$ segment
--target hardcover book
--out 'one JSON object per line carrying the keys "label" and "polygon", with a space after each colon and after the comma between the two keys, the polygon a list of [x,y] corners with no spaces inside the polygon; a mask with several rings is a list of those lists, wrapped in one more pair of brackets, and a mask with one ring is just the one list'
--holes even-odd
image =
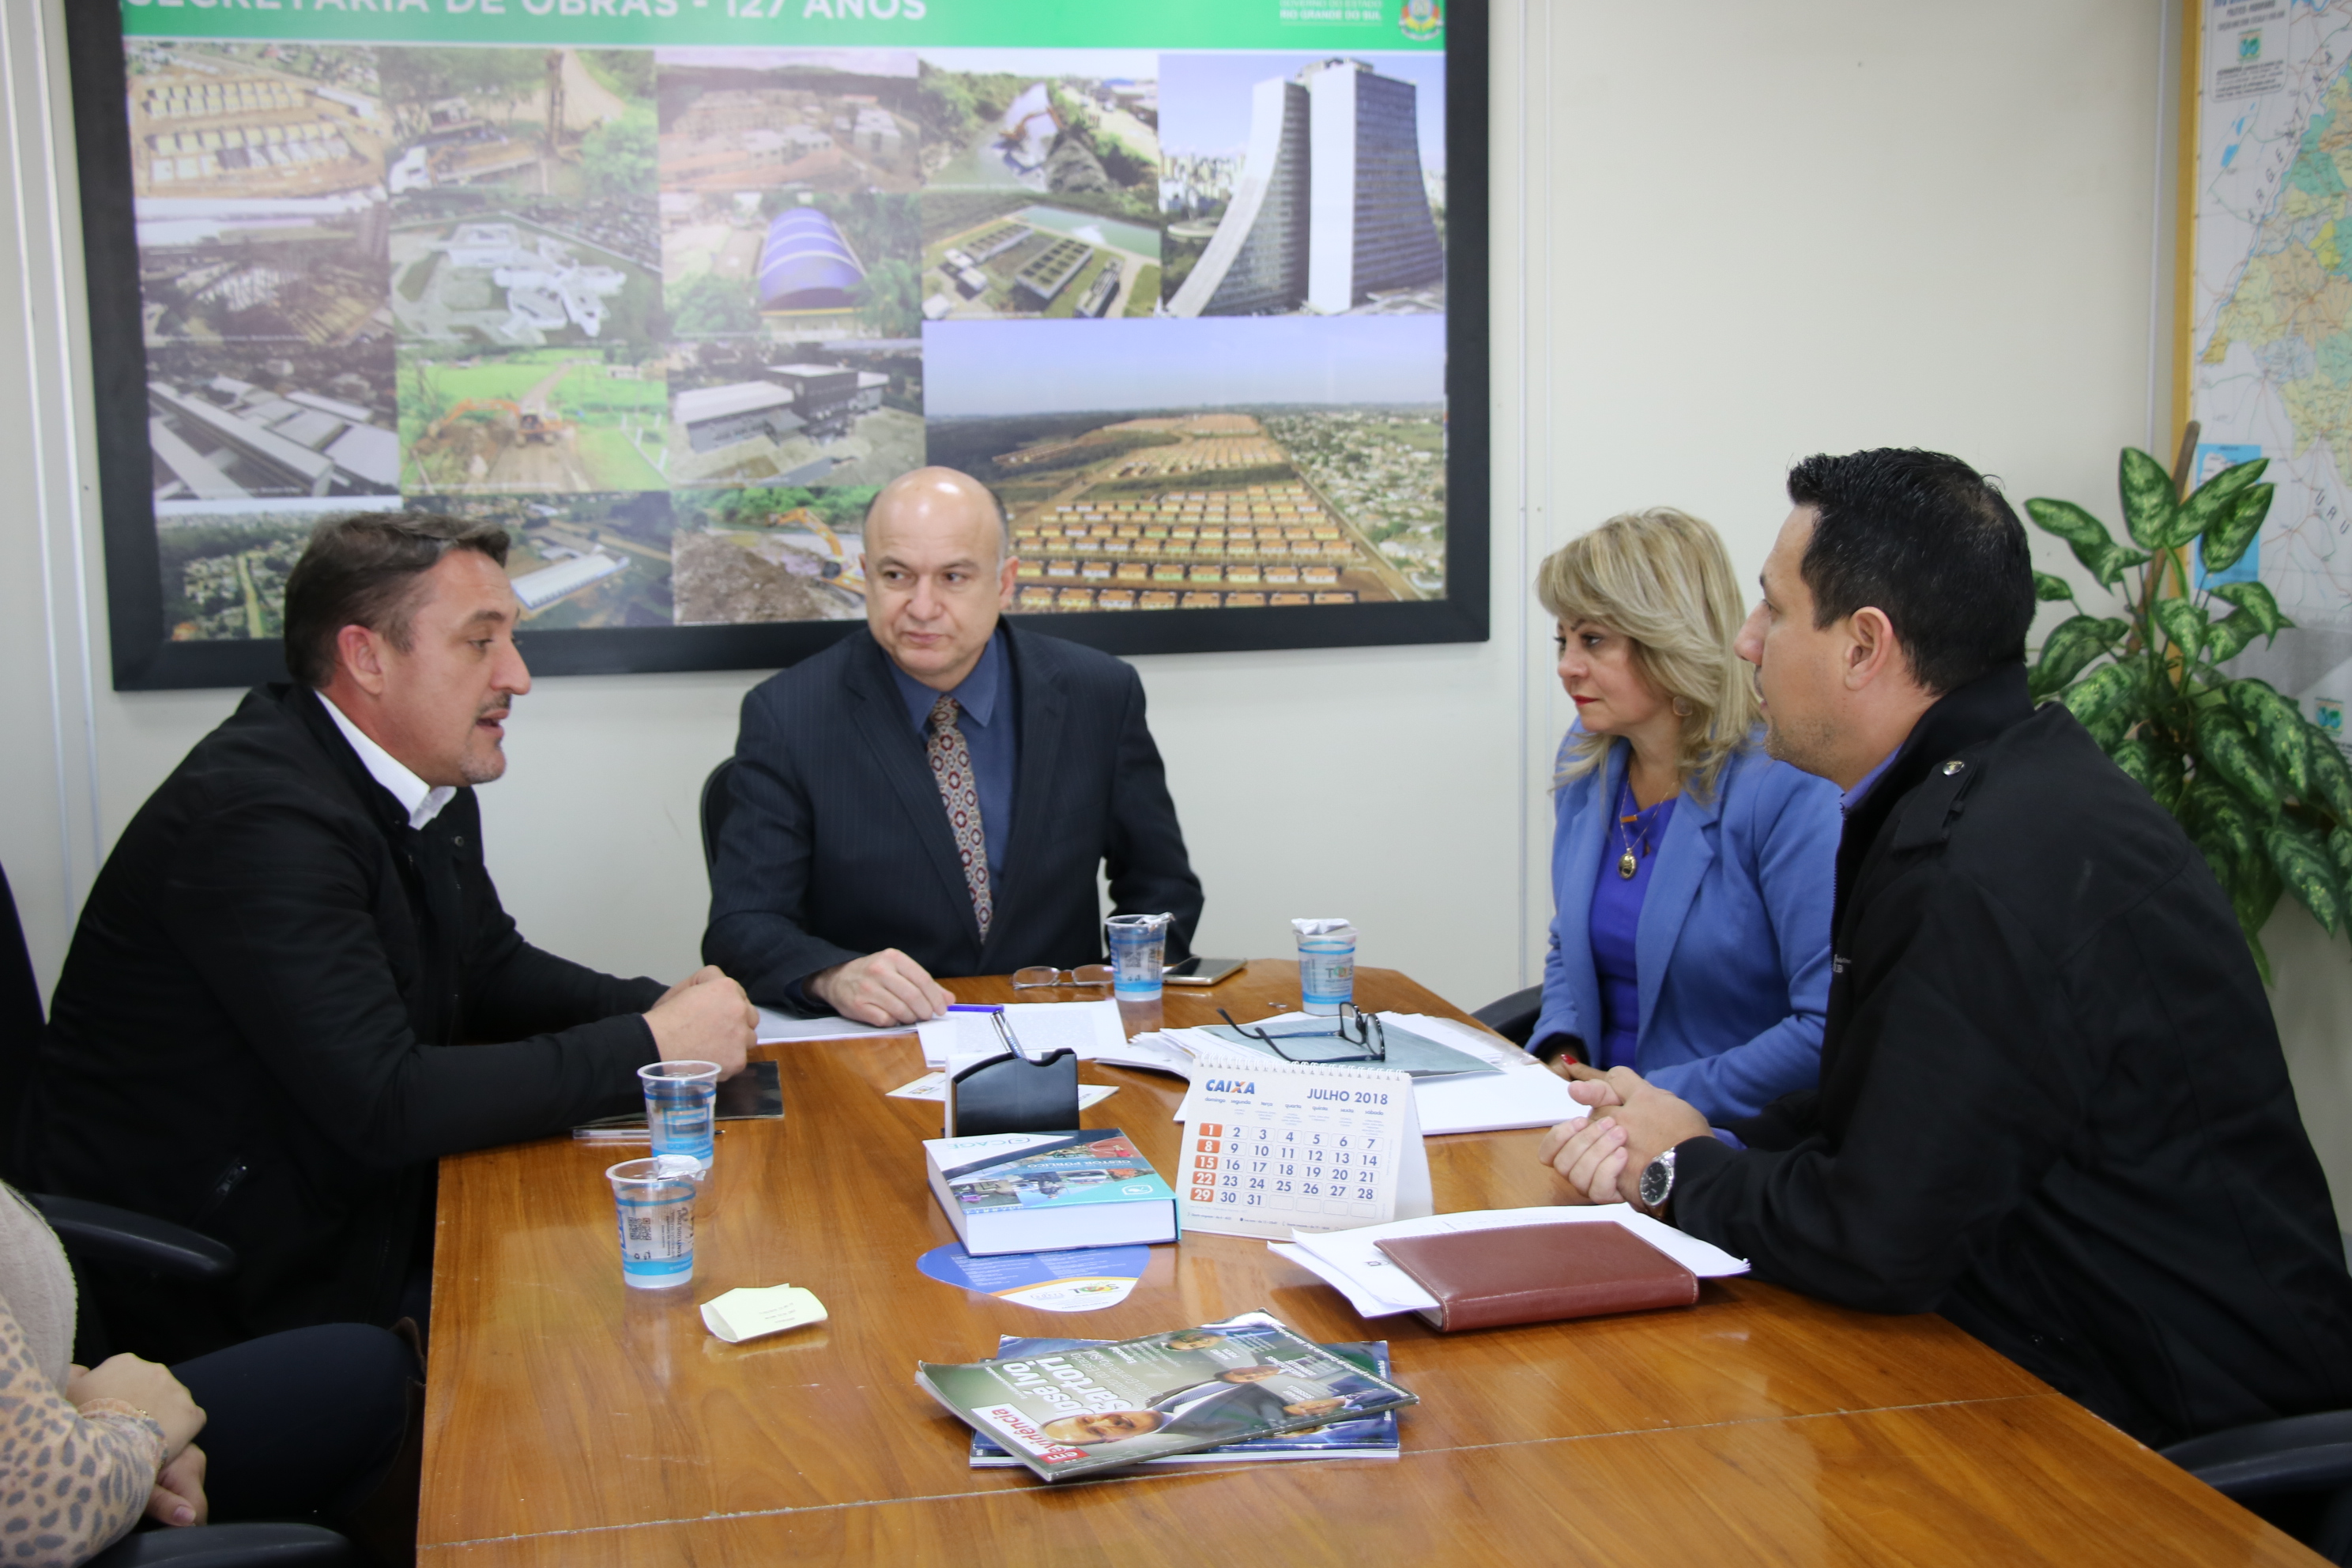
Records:
{"label": "hardcover book", "polygon": [[1006,1133],[925,1141],[930,1186],[968,1252],[980,1255],[1174,1241],[1181,1230],[1175,1194],[1121,1131],[1095,1129],[1065,1132]]}
{"label": "hardcover book", "polygon": [[918,1363],[917,1382],[947,1408],[1049,1481],[1367,1417],[1417,1402],[1415,1394],[1305,1338],[1268,1315],[1254,1311],[1222,1322],[1105,1344],[965,1363]]}

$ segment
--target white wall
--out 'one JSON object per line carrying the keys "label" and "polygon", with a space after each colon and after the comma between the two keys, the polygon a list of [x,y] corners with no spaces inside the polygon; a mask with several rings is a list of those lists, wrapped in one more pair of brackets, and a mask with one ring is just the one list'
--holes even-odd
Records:
{"label": "white wall", "polygon": [[[2013,496],[2062,495],[2111,514],[2116,449],[2168,439],[2164,112],[2176,74],[2166,39],[2176,9],[2133,0],[1993,0],[1927,8],[1865,0],[1701,0],[1670,8],[1565,0],[1497,0],[1493,107],[1494,639],[1483,645],[1138,658],[1209,906],[1198,945],[1221,953],[1278,952],[1292,914],[1347,912],[1364,929],[1363,960],[1403,968],[1467,1006],[1536,978],[1547,918],[1548,761],[1567,717],[1524,584],[1546,550],[1619,509],[1670,501],[1716,521],[1751,575],[1786,509],[1780,477],[1802,454],[1890,443],[1948,448],[2003,477]],[[68,200],[56,278],[44,219],[1,246],[0,482],[15,505],[0,535],[0,852],[17,883],[45,981],[54,974],[95,857],[173,761],[232,705],[229,692],[121,694],[108,689],[92,492],[72,490],[63,412],[73,408],[87,453],[87,353],[65,381],[52,310],[37,308],[29,353],[19,292],[79,294],[79,247]],[[730,746],[737,702],[756,672],[542,680],[512,725],[509,775],[483,796],[493,868],[527,932],[554,950],[621,971],[677,974],[694,962],[705,893],[693,813],[701,776]],[[2305,1112],[2346,1199],[2352,1199],[2352,1076],[2335,1035],[2352,985],[2346,951],[2282,920],[2280,1011]],[[30,5],[0,7],[17,186],[37,209],[46,197]],[[56,0],[46,0],[55,110],[63,112]],[[74,552],[87,565],[88,596],[75,595]],[[88,647],[97,689],[77,684]],[[2040,563],[2074,570],[2054,544]]]}

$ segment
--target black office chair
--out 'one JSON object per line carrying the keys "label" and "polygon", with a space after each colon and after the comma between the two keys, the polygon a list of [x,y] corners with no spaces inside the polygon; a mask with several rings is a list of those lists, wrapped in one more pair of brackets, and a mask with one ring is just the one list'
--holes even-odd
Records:
{"label": "black office chair", "polygon": [[[214,1525],[134,1533],[89,1561],[88,1568],[338,1568],[359,1561],[345,1537],[315,1525],[268,1522]],[[49,1222],[72,1260],[127,1263],[177,1280],[226,1281],[236,1268],[236,1253],[222,1243],[177,1225],[102,1204],[27,1191],[26,1195]],[[23,1191],[26,1179],[23,1129],[46,1020],[18,910],[4,870],[0,868],[0,905],[5,905],[5,928],[0,928],[0,1172]]]}
{"label": "black office chair", "polygon": [[728,781],[737,763],[732,756],[718,763],[708,776],[702,788],[699,805],[699,817],[707,875],[714,868],[719,833],[732,805]]}
{"label": "black office chair", "polygon": [[1527,1046],[1540,1014],[1542,1003],[1542,987],[1538,985],[1517,991],[1473,1011],[1472,1016],[1522,1048]]}
{"label": "black office chair", "polygon": [[2252,1505],[2294,1498],[2312,1500],[2314,1512],[2294,1521],[2299,1538],[2334,1564],[2352,1564],[2352,1411],[2335,1411],[2256,1423],[2193,1438],[2159,1450],[2162,1455],[2232,1500]]}

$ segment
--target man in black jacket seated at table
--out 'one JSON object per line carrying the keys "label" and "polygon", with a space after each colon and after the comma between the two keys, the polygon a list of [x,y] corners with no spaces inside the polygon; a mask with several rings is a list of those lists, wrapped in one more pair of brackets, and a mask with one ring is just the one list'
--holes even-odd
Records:
{"label": "man in black jacket seated at table", "polygon": [[635,1069],[658,1058],[709,1059],[739,1070],[757,1021],[739,985],[708,967],[677,988],[598,973],[530,946],[503,910],[485,866],[474,786],[501,775],[503,721],[530,680],[512,637],[518,608],[502,567],[508,536],[494,526],[432,516],[381,514],[323,522],[287,581],[284,637],[297,685],[258,688],[155,791],[125,830],[88,899],[57,990],[30,1123],[43,1186],[183,1222],[234,1246],[241,1268],[224,1294],[96,1269],[89,1277],[110,1334],[154,1359],[177,1360],[267,1331],[342,1319],[383,1323],[423,1308],[417,1276],[429,1254],[434,1160],[445,1154],[547,1134],[643,1103]]}
{"label": "man in black jacket seated at table", "polygon": [[759,1004],[805,1013],[826,1009],[870,1025],[911,1023],[939,1016],[951,1000],[932,976],[995,973],[1036,964],[1069,968],[1098,960],[1104,949],[1096,875],[1106,872],[1115,913],[1169,913],[1168,958],[1183,957],[1202,907],[1134,670],[1113,657],[1003,623],[1016,571],[1002,509],[983,485],[955,470],[930,467],[898,477],[875,497],[863,538],[868,628],[759,685],[744,700],[728,814],[718,837],[703,958],[739,976]]}
{"label": "man in black jacket seated at table", "polygon": [[2225,894],[2171,816],[2109,761],[2063,705],[2032,706],[2021,658],[2034,601],[2023,530],[2000,493],[1957,458],[1883,450],[1807,459],[1790,477],[1793,510],[1763,569],[1764,595],[1738,649],[1757,668],[1774,753],[1848,790],[1837,871],[1832,980],[1819,1088],[1783,1098],[1723,1142],[1688,1105],[1622,1069],[1573,1089],[1595,1113],[1553,1131],[1542,1151],[1584,1200],[1633,1202],[1753,1263],[1757,1277],[1865,1310],[1938,1312],[2141,1440],[2156,1446],[2256,1420],[2352,1405],[2352,1289],[2326,1185],[2300,1120],[2265,995]]}

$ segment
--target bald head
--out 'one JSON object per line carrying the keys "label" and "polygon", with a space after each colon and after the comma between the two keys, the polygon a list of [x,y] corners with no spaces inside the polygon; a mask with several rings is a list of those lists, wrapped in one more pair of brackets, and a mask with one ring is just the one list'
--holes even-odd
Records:
{"label": "bald head", "polygon": [[976,479],[958,470],[941,467],[927,467],[904,473],[883,487],[869,504],[865,523],[866,552],[878,555],[877,535],[903,521],[921,526],[946,523],[977,527],[984,523],[993,534],[994,556],[992,564],[1000,564],[1011,552],[1010,525],[992,494]]}
{"label": "bald head", "polygon": [[945,468],[924,468],[901,476],[882,489],[868,510],[864,533],[867,620],[873,637],[902,671],[936,691],[952,691],[977,664],[994,631],[1000,612],[1012,603],[1015,570],[1005,521],[992,496],[971,477]]}

